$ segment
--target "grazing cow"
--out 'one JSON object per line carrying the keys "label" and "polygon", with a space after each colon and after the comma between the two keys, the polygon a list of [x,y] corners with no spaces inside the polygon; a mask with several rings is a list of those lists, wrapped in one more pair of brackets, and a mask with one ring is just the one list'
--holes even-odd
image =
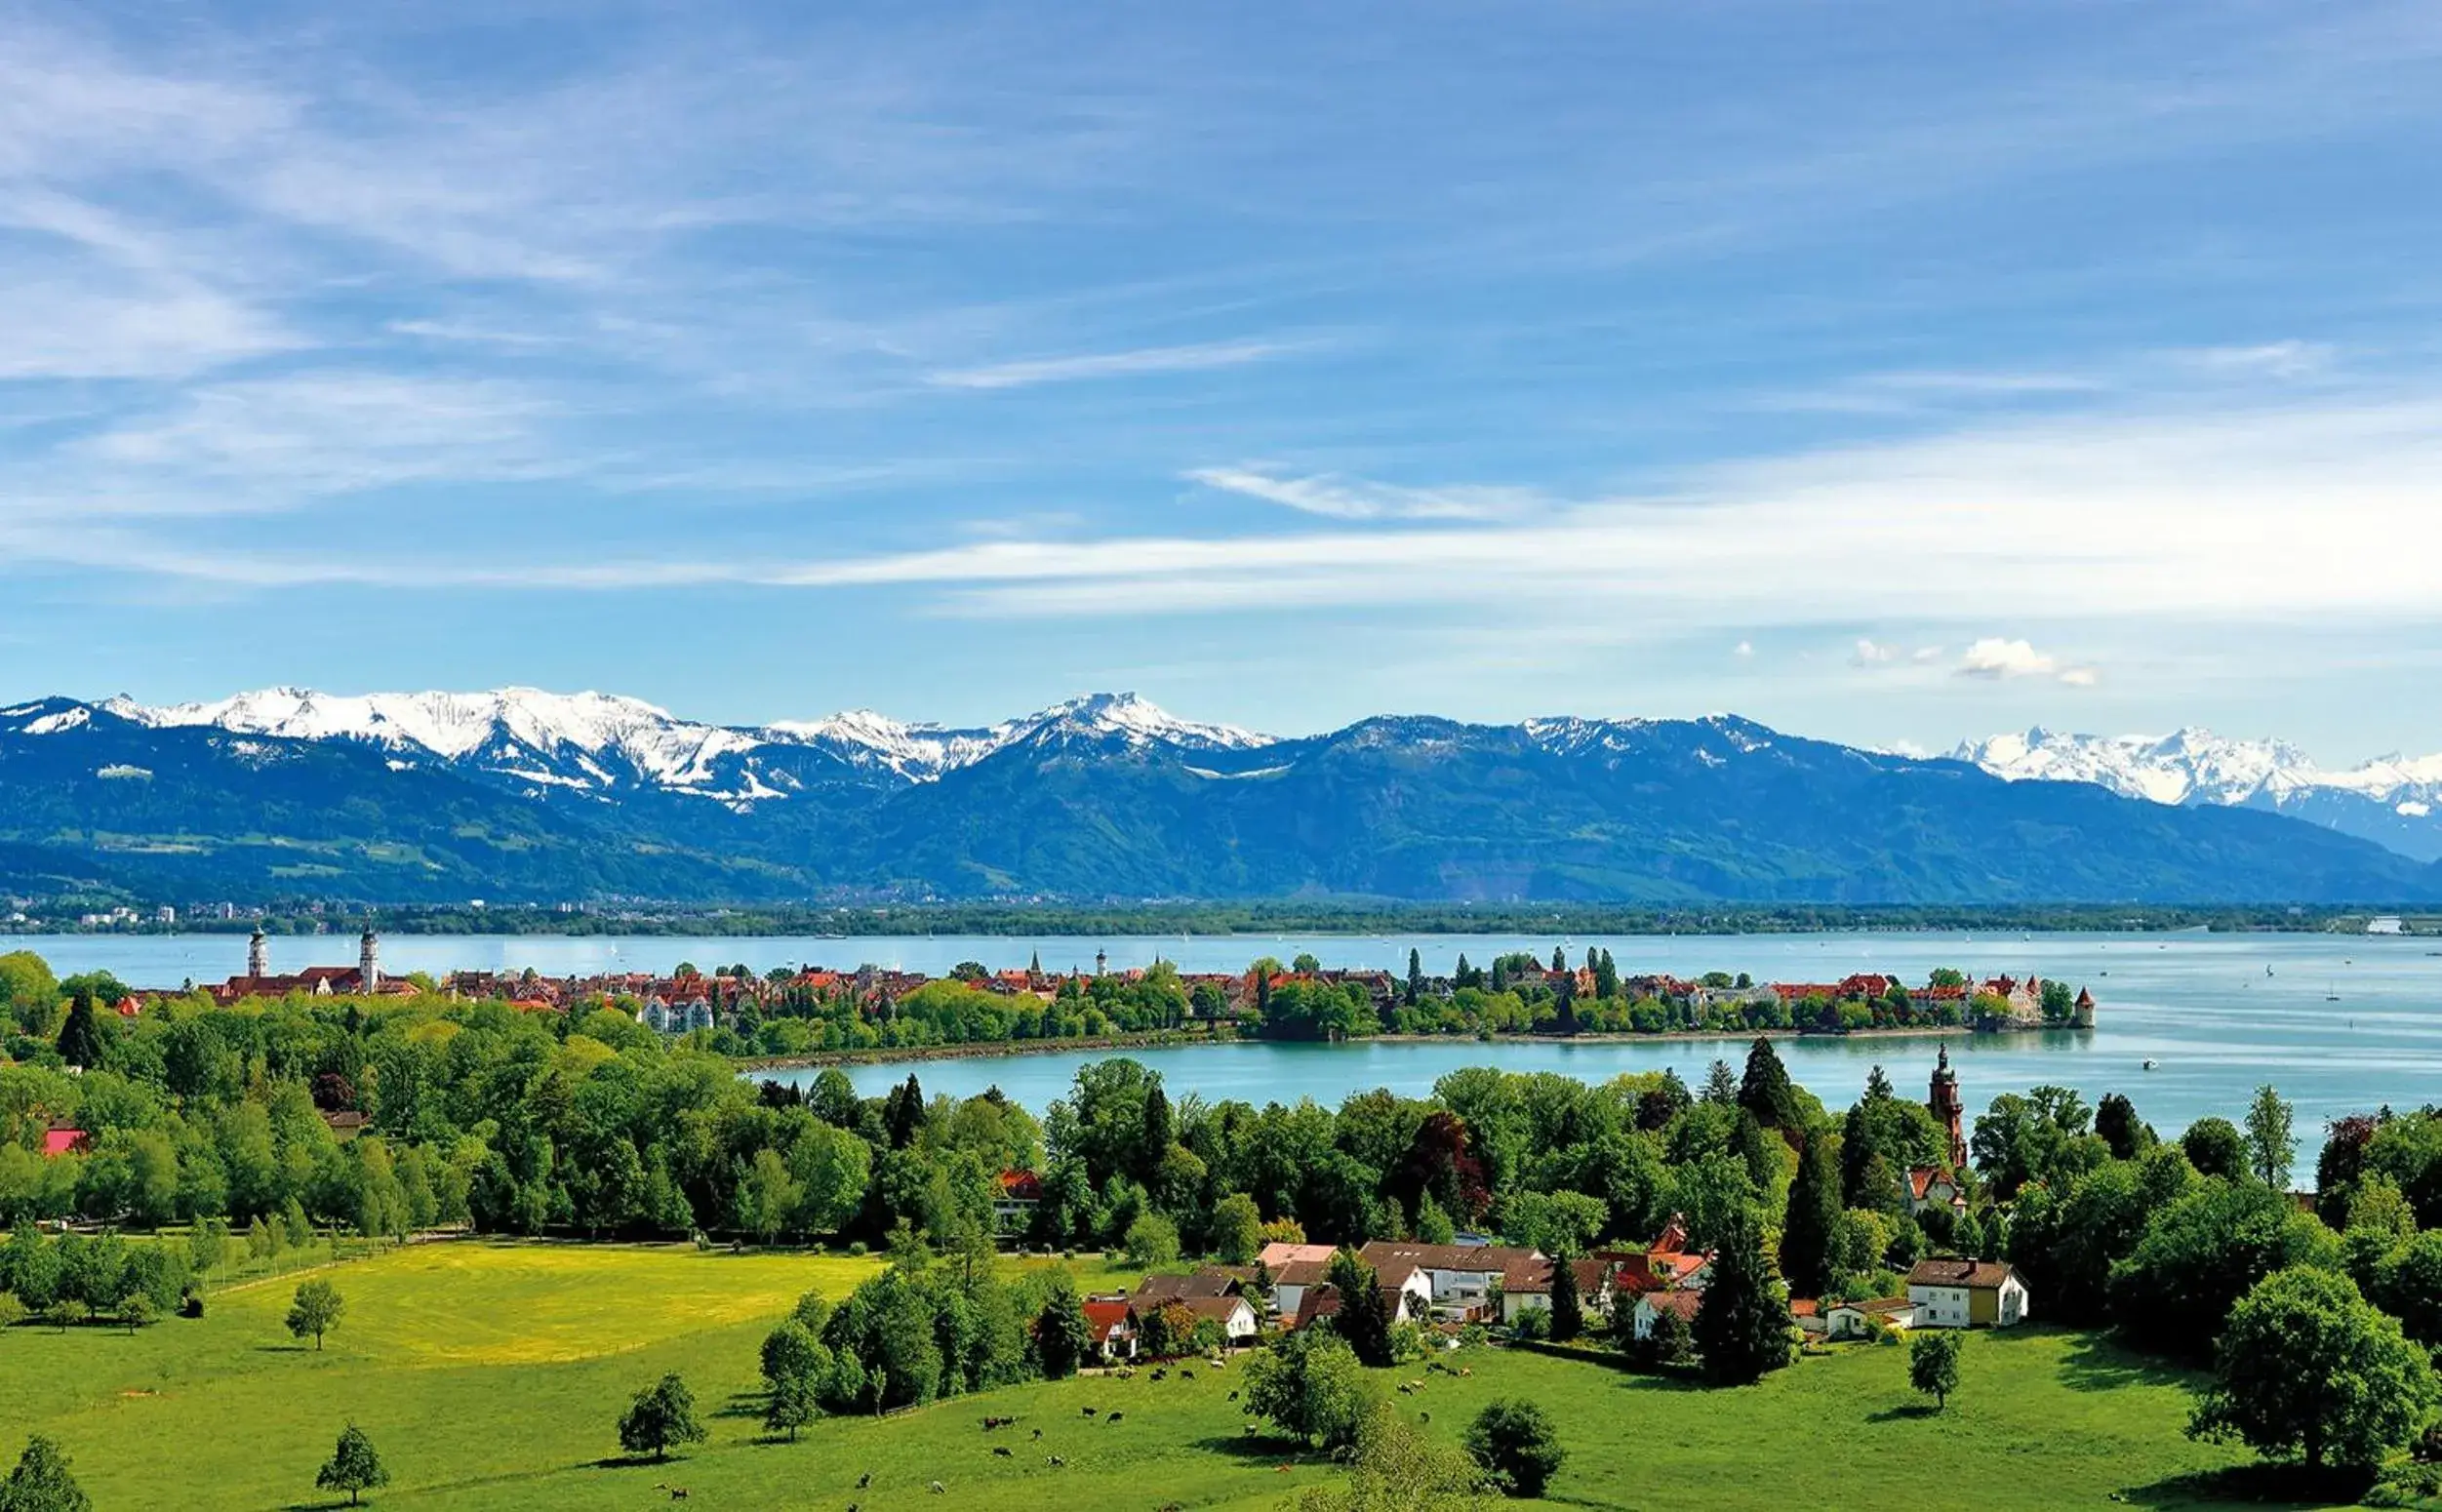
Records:
{"label": "grazing cow", "polygon": [[1032,1431],[1032,1440],[1039,1442],[1042,1438],[1042,1431],[1039,1427]]}
{"label": "grazing cow", "polygon": [[1227,1395],[1227,1401],[1235,1403],[1239,1398],[1239,1391],[1233,1388]]}
{"label": "grazing cow", "polygon": [[1166,1369],[1156,1368],[1151,1373],[1151,1380],[1158,1381],[1165,1379],[1168,1373]]}
{"label": "grazing cow", "polygon": [[857,1489],[861,1490],[867,1489],[870,1485],[872,1477],[870,1472],[866,1472],[861,1475],[857,1483]]}
{"label": "grazing cow", "polygon": [[1047,1457],[1047,1464],[1051,1467],[1056,1468],[1064,1467],[1065,1462],[1062,1457],[1055,1454]]}
{"label": "grazing cow", "polygon": [[937,1480],[930,1483],[929,1491],[935,1494],[945,1494],[945,1486],[941,1482]]}
{"label": "grazing cow", "polygon": [[1431,1420],[1431,1415],[1429,1412],[1420,1412],[1420,1422],[1429,1424]]}
{"label": "grazing cow", "polygon": [[1194,1379],[1194,1373],[1192,1370],[1182,1369],[1180,1373],[1181,1380],[1190,1380]]}
{"label": "grazing cow", "polygon": [[1098,1415],[1098,1409],[1092,1406],[1085,1406],[1081,1408],[1081,1412],[1084,1416],[1091,1417]]}
{"label": "grazing cow", "polygon": [[994,1447],[991,1452],[994,1456],[1007,1458],[1014,1457],[1013,1451],[1005,1447]]}
{"label": "grazing cow", "polygon": [[1107,1415],[1103,1420],[1109,1424],[1115,1424],[1123,1420],[1125,1413],[1116,1411]]}
{"label": "grazing cow", "polygon": [[1276,1473],[1286,1474],[1292,1473],[1294,1466],[1288,1463],[1283,1463],[1276,1466]]}

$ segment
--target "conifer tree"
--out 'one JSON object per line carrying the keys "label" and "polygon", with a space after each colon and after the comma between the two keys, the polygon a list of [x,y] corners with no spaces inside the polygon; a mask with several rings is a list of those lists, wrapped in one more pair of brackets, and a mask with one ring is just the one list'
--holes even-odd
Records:
{"label": "conifer tree", "polygon": [[1581,1336],[1584,1326],[1583,1308],[1574,1263],[1568,1255],[1554,1256],[1551,1283],[1551,1314],[1550,1336],[1555,1342],[1567,1342]]}
{"label": "conifer tree", "polygon": [[1759,1223],[1752,1213],[1741,1212],[1733,1217],[1716,1251],[1710,1282],[1703,1293],[1692,1333],[1707,1377],[1719,1384],[1749,1384],[1789,1364],[1791,1325],[1785,1289],[1764,1253]]}
{"label": "conifer tree", "polygon": [[69,1013],[57,1040],[57,1050],[65,1063],[85,1070],[101,1064],[104,1049],[96,1014],[94,999],[89,989],[79,988],[74,995]]}
{"label": "conifer tree", "polygon": [[1377,1272],[1350,1250],[1343,1248],[1335,1254],[1327,1270],[1327,1278],[1339,1293],[1341,1306],[1333,1319],[1335,1329],[1347,1342],[1361,1364],[1371,1368],[1384,1368],[1393,1363],[1388,1303],[1383,1299]]}
{"label": "conifer tree", "polygon": [[1750,1049],[1737,1100],[1762,1124],[1775,1128],[1788,1127],[1793,1123],[1796,1105],[1792,1084],[1769,1038],[1758,1034]]}
{"label": "conifer tree", "polygon": [[1404,1001],[1410,1006],[1414,1006],[1419,1002],[1423,986],[1423,975],[1421,960],[1421,952],[1412,946],[1409,959]]}
{"label": "conifer tree", "polygon": [[1839,1180],[1826,1137],[1819,1133],[1808,1139],[1788,1198],[1780,1249],[1781,1265],[1785,1278],[1799,1295],[1820,1298],[1832,1281],[1841,1212]]}

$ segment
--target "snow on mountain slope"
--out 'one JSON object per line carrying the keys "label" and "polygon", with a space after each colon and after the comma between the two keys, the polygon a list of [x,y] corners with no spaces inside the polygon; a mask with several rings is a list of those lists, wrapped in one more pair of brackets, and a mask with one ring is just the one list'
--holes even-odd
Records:
{"label": "snow on mountain slope", "polygon": [[1031,715],[981,728],[953,729],[931,723],[910,724],[867,710],[848,711],[821,721],[777,723],[763,733],[781,741],[823,746],[855,764],[883,767],[912,781],[930,781],[1021,741],[1051,734],[1117,736],[1133,744],[1158,742],[1189,750],[1252,749],[1275,743],[1274,738],[1231,726],[1205,724],[1180,719],[1133,693],[1085,695]]}
{"label": "snow on mountain slope", "polygon": [[[744,733],[685,721],[642,700],[594,693],[560,695],[521,687],[475,694],[428,693],[335,696],[302,689],[281,688],[236,695],[228,699],[152,708],[120,697],[104,703],[106,710],[149,727],[213,726],[238,733],[315,740],[349,739],[477,766],[540,782],[584,789],[619,785],[621,776],[670,788],[701,789],[712,782],[721,758],[748,754],[760,742]],[[607,759],[628,770],[621,775],[604,767]]]}
{"label": "snow on mountain slope", "polygon": [[2415,758],[2386,755],[2345,770],[2325,770],[2300,749],[2283,741],[2229,739],[2199,728],[2185,728],[2167,736],[2095,736],[2038,729],[1962,743],[1950,754],[2006,779],[2078,781],[2164,804],[2245,806],[2280,812],[2371,839],[2422,859],[2442,858],[2442,755]]}
{"label": "snow on mountain slope", "polygon": [[[107,712],[150,728],[213,727],[240,734],[319,741],[349,740],[509,778],[535,787],[602,795],[639,787],[692,793],[739,806],[784,796],[803,785],[789,767],[791,750],[815,749],[860,770],[914,782],[931,780],[1047,731],[1115,737],[1198,751],[1252,749],[1270,739],[1234,727],[1182,721],[1133,694],[1083,696],[1026,717],[973,730],[903,722],[866,710],[748,730],[688,721],[639,699],[591,692],[566,695],[521,687],[478,693],[332,695],[300,688],[273,688],[206,702],[148,707],[121,696],[99,705]],[[70,705],[25,727],[33,735],[70,727],[86,716],[82,705]]]}

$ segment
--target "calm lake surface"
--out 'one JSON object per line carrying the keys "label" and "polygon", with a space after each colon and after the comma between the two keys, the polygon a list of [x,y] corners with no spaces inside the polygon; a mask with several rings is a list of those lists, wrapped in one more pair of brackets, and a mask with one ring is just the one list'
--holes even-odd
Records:
{"label": "calm lake surface", "polygon": [[[1590,945],[1610,949],[1623,973],[1746,971],[1760,980],[1832,980],[1856,971],[1885,971],[1915,983],[1940,965],[1981,975],[2032,973],[2091,987],[2101,1007],[2095,1032],[1951,1037],[1970,1107],[1981,1110],[1994,1094],[2052,1082],[2078,1087],[2090,1099],[2120,1090],[2166,1134],[2208,1113],[2238,1118],[2254,1088],[2269,1080],[2298,1106],[2298,1129],[2310,1153],[2324,1119],[2347,1112],[2442,1101],[2442,945],[2422,938],[2215,934],[2166,935],[1847,934],[1719,936],[1586,936],[1566,941],[1574,959]],[[1168,959],[1187,971],[1241,970],[1254,957],[1310,951],[1329,965],[1404,970],[1412,945],[1430,974],[1447,974],[1461,951],[1479,965],[1509,949],[1550,955],[1552,936],[1281,936],[1175,937],[596,938],[394,936],[382,941],[383,968],[393,972],[529,967],[553,975],[716,965],[875,965],[940,974],[961,961],[1092,970],[1098,949],[1115,970]],[[1336,1102],[1374,1086],[1421,1094],[1449,1070],[1477,1063],[1599,1079],[1670,1066],[1694,1084],[1716,1055],[1738,1062],[1743,1048],[1727,1042],[1456,1043],[1338,1046],[1248,1044],[1138,1052],[1177,1095]],[[41,952],[60,974],[105,968],[138,987],[218,979],[244,970],[243,935],[20,936],[4,945]],[[1936,1049],[1931,1039],[1803,1039],[1781,1045],[1793,1076],[1834,1107],[1853,1101],[1871,1064],[1881,1062],[1903,1092],[1921,1088]],[[1066,1092],[1076,1065],[1108,1053],[1062,1053],[924,1061],[911,1065],[927,1090],[965,1096],[994,1085],[1034,1110]],[[353,935],[273,939],[272,970],[354,963]],[[861,1090],[874,1094],[907,1075],[910,1064],[879,1061],[847,1068]]]}

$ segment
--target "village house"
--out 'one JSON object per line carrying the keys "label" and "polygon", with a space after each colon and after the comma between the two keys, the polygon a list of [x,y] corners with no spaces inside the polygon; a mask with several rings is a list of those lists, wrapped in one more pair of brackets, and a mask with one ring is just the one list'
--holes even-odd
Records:
{"label": "village house", "polygon": [[1633,1313],[1631,1326],[1634,1337],[1639,1340],[1649,1340],[1661,1316],[1666,1312],[1674,1315],[1692,1328],[1704,1293],[1699,1291],[1648,1292],[1639,1297]]}
{"label": "village house", "polygon": [[1359,1255],[1381,1275],[1404,1274],[1407,1269],[1421,1270],[1429,1284],[1430,1306],[1437,1313],[1472,1320],[1490,1312],[1493,1293],[1515,1262],[1544,1259],[1539,1251],[1501,1246],[1432,1246],[1376,1240],[1365,1245]]}
{"label": "village house", "polygon": [[1273,1312],[1285,1318],[1298,1316],[1307,1292],[1328,1282],[1329,1259],[1295,1259],[1276,1267],[1265,1266],[1273,1281],[1269,1301]]}
{"label": "village house", "polygon": [[993,1204],[995,1228],[1003,1232],[1022,1232],[1031,1222],[1042,1197],[1040,1177],[1033,1171],[1008,1170],[999,1174]]}
{"label": "village house", "polygon": [[1904,1330],[1915,1325],[1915,1309],[1905,1296],[1838,1302],[1823,1311],[1824,1335],[1833,1340],[1868,1337],[1877,1326]]}
{"label": "village house", "polygon": [[1940,1166],[1916,1166],[1910,1168],[1903,1178],[1903,1190],[1909,1214],[1915,1217],[1932,1209],[1945,1207],[1962,1215],[1968,1211],[1969,1203],[1964,1185],[1947,1168]]}
{"label": "village house", "polygon": [[[1559,1262],[1547,1259],[1514,1261],[1502,1277],[1501,1322],[1513,1325],[1526,1312],[1548,1312],[1552,1305],[1552,1289]],[[1591,1256],[1568,1262],[1577,1281],[1581,1307],[1584,1315],[1596,1317],[1609,1313],[1615,1292],[1615,1263],[1603,1257]]]}
{"label": "village house", "polygon": [[1245,1296],[1233,1293],[1225,1295],[1181,1297],[1174,1300],[1201,1322],[1210,1321],[1219,1327],[1227,1349],[1241,1347],[1254,1339],[1260,1330],[1260,1323],[1254,1308]]}
{"label": "village house", "polygon": [[1105,1363],[1135,1359],[1138,1341],[1131,1306],[1127,1296],[1089,1296],[1080,1305],[1087,1322],[1090,1346]]}
{"label": "village house", "polygon": [[1907,1277],[1907,1299],[1914,1313],[1912,1326],[1922,1328],[2014,1327],[2026,1319],[2029,1309],[2029,1292],[2017,1270],[2008,1263],[1939,1257],[1918,1262]]}
{"label": "village house", "polygon": [[71,1126],[54,1125],[45,1131],[40,1151],[46,1159],[90,1152],[91,1144],[90,1135],[83,1130]]}

